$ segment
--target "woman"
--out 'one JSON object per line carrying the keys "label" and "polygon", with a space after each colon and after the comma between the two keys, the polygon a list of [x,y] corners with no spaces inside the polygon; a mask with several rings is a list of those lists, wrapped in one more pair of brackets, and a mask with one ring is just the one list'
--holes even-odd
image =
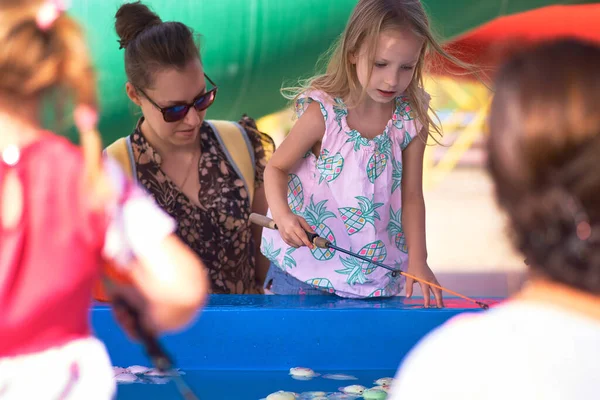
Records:
{"label": "woman", "polygon": [[[564,40],[531,49],[509,61],[500,72],[490,117],[489,168],[495,185],[498,202],[508,215],[516,246],[529,261],[529,281],[518,294],[504,304],[481,315],[459,318],[431,334],[409,355],[401,369],[391,399],[584,399],[598,398],[600,386],[595,369],[600,346],[600,181],[597,159],[600,152],[600,78],[600,47],[572,40]],[[443,360],[450,361],[446,368],[434,368]]]}
{"label": "woman", "polygon": [[[268,267],[268,262],[259,252],[261,229],[249,225],[248,218],[251,212],[264,214],[267,208],[263,187],[263,172],[268,156],[275,148],[269,137],[257,131],[254,121],[246,116],[239,122],[240,130],[223,131],[227,126],[219,128],[205,120],[206,111],[215,99],[217,87],[204,71],[198,48],[190,28],[180,22],[164,22],[145,5],[137,2],[122,5],[116,14],[115,27],[125,54],[125,67],[128,80],[126,87],[127,95],[141,110],[143,115],[131,135],[108,148],[109,153],[116,152],[126,144],[130,157],[122,157],[124,165],[132,159],[131,167],[135,177],[155,199],[161,207],[178,222],[178,236],[202,258],[208,269],[213,293],[227,293],[238,294],[259,293]],[[253,160],[248,175],[233,153]],[[236,134],[241,138],[234,146],[225,141]]]}

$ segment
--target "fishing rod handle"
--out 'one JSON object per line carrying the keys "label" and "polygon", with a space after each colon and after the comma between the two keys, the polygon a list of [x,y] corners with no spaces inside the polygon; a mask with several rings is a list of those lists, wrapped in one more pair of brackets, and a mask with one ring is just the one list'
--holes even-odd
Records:
{"label": "fishing rod handle", "polygon": [[252,213],[249,218],[250,222],[257,225],[270,229],[277,230],[277,226],[274,221],[270,218],[266,216],[260,214],[254,213]]}
{"label": "fishing rod handle", "polygon": [[306,232],[310,241],[317,247],[319,248],[326,249],[330,248],[331,242],[326,239],[322,237],[321,237],[315,233]]}
{"label": "fishing rod handle", "polygon": [[156,367],[163,372],[165,372],[172,368],[172,361],[170,358],[162,348],[157,339],[150,331],[143,326],[141,316],[136,308],[135,308],[121,296],[113,298],[113,306],[125,310],[130,316],[133,319],[135,332],[143,344],[148,355],[153,361]]}
{"label": "fishing rod handle", "polygon": [[[250,222],[269,229],[278,230],[278,228],[273,219],[263,215],[255,213],[252,213],[249,218]],[[308,237],[309,241],[319,248],[328,249],[331,243],[326,239],[319,236],[318,234],[305,231]]]}

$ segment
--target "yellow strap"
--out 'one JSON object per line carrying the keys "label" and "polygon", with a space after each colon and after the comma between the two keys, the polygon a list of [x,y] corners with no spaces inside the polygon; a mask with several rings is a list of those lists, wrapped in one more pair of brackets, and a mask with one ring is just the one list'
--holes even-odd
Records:
{"label": "yellow strap", "polygon": [[129,153],[127,146],[127,142],[126,138],[121,138],[114,142],[105,149],[106,153],[110,156],[116,161],[117,161],[129,178],[133,178],[133,170]]}
{"label": "yellow strap", "polygon": [[[249,195],[250,204],[252,204],[254,195],[255,175],[255,168],[250,151],[253,151],[249,143],[246,138],[241,126],[230,121],[210,120],[209,122],[214,128],[217,138],[222,144],[228,158],[233,165],[234,169],[238,170],[246,185]],[[134,171],[129,152],[127,138],[121,138],[114,142],[105,149],[106,153],[119,163],[126,174],[131,178],[135,180]]]}
{"label": "yellow strap", "polygon": [[214,120],[206,121],[213,124],[216,129],[215,133],[220,140],[228,154],[230,160],[239,171],[246,184],[249,193],[250,205],[254,197],[255,173],[255,167],[250,153],[251,149],[240,126],[230,121]]}

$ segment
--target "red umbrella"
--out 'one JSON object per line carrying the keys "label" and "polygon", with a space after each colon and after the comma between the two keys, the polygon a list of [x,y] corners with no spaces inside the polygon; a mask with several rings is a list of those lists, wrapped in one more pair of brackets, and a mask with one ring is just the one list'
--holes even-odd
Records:
{"label": "red umbrella", "polygon": [[[542,41],[555,39],[563,37],[573,37],[596,42],[600,45],[600,3],[579,5],[560,5],[550,6],[495,19],[477,28],[458,37],[447,43],[447,49],[453,54],[457,55],[460,59],[488,70],[492,70],[507,56],[516,51],[522,51],[528,46]],[[443,74],[456,70],[445,61],[432,72]]]}

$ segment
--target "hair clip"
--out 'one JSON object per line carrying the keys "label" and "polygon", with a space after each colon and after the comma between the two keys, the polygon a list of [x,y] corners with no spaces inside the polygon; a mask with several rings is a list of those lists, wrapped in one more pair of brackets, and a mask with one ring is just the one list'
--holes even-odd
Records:
{"label": "hair clip", "polygon": [[68,9],[67,5],[65,4],[65,0],[46,0],[38,10],[36,17],[36,23],[38,28],[42,31],[48,31],[53,25],[60,15]]}
{"label": "hair clip", "polygon": [[80,104],[75,108],[74,113],[74,121],[77,128],[80,132],[88,132],[92,130],[96,127],[98,120],[98,114],[96,110],[88,105]]}
{"label": "hair clip", "polygon": [[577,262],[585,262],[588,256],[591,243],[590,242],[593,230],[588,216],[583,206],[579,200],[572,195],[568,195],[565,202],[566,207],[573,219],[573,226],[575,230],[566,241],[566,245],[568,254],[572,260],[577,260]]}
{"label": "hair clip", "polygon": [[572,195],[567,197],[566,204],[568,210],[573,218],[574,222],[575,230],[576,237],[581,241],[585,242],[591,237],[592,231],[591,225],[587,214],[581,203]]}

